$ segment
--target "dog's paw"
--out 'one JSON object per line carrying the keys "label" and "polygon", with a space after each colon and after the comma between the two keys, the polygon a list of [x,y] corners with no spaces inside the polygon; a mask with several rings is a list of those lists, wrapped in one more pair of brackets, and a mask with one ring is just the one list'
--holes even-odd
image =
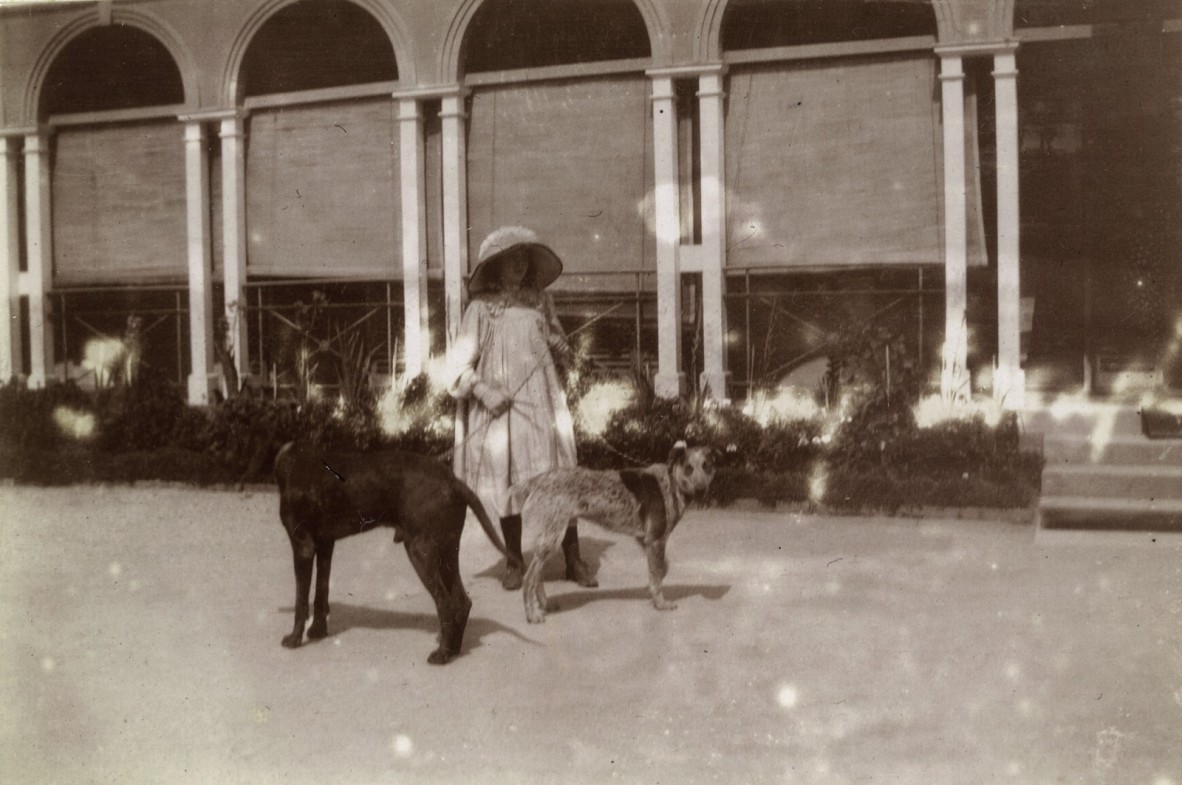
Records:
{"label": "dog's paw", "polygon": [[328,634],[326,622],[313,622],[309,627],[307,631],[307,638],[310,640],[319,640],[325,638]]}
{"label": "dog's paw", "polygon": [[281,642],[283,647],[291,649],[301,647],[303,636],[302,631],[299,633],[293,633],[284,637]]}
{"label": "dog's paw", "polygon": [[677,604],[662,598],[663,599],[653,599],[653,607],[660,611],[669,611],[677,609]]}
{"label": "dog's paw", "polygon": [[427,660],[429,664],[437,665],[441,665],[449,663],[456,656],[454,652],[448,651],[441,647],[431,653]]}

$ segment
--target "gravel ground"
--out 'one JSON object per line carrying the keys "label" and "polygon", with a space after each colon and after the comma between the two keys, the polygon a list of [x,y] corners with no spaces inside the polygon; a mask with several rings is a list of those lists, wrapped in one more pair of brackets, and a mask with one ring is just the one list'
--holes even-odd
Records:
{"label": "gravel ground", "polygon": [[433,604],[387,531],[368,533],[337,545],[329,638],[290,652],[278,644],[290,625],[293,589],[290,553],[272,491],[238,493],[167,488],[79,487],[60,489],[8,488],[0,488],[0,776],[12,783],[318,783],[942,783],[1056,783],[1182,785],[1182,534],[1046,532],[1002,522],[819,517],[729,510],[692,510],[671,541],[667,595],[680,609],[660,614],[647,602],[643,556],[632,541],[583,526],[584,553],[598,566],[601,588],[589,591],[559,580],[560,563],[550,564],[548,592],[561,606],[540,626],[526,624],[519,594],[499,589],[496,551],[470,520],[462,549],[463,578],[475,604],[462,655],[444,668],[426,665],[437,632]]}

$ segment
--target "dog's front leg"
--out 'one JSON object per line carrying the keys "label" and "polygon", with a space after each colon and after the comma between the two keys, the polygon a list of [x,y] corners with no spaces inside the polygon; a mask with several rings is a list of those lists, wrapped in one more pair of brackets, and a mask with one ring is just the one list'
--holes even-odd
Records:
{"label": "dog's front leg", "polygon": [[677,608],[676,604],[666,600],[663,594],[662,583],[668,569],[665,553],[665,540],[659,540],[651,542],[643,542],[647,558],[649,570],[649,589],[653,605],[657,610],[672,610]]}
{"label": "dog's front leg", "polygon": [[327,636],[327,619],[329,612],[329,586],[333,553],[335,543],[331,540],[316,543],[315,549],[316,577],[312,622],[307,631],[308,640],[318,640]]}
{"label": "dog's front leg", "polygon": [[290,535],[296,586],[293,627],[291,633],[282,639],[282,646],[289,648],[299,647],[303,641],[304,629],[308,616],[308,597],[310,589],[315,549],[310,536]]}

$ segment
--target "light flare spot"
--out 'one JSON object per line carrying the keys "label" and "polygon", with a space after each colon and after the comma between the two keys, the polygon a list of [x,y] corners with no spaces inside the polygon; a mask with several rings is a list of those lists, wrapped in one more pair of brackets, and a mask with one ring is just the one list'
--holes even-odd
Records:
{"label": "light flare spot", "polygon": [[809,500],[815,503],[820,503],[824,500],[827,489],[828,476],[826,469],[819,463],[812,468],[809,479]]}
{"label": "light flare spot", "polygon": [[764,427],[776,422],[789,422],[795,420],[807,420],[816,417],[820,412],[820,408],[811,392],[795,387],[778,387],[774,392],[760,391],[754,392],[743,407],[743,412]]}
{"label": "light flare spot", "polygon": [[92,438],[95,434],[95,417],[93,413],[85,412],[63,406],[59,406],[54,410],[53,417],[55,424],[64,435],[77,440],[84,441]]}
{"label": "light flare spot", "polygon": [[122,573],[123,569],[121,565],[117,562],[112,562],[108,568],[108,573],[111,577],[115,578],[119,577]]}
{"label": "light flare spot", "polygon": [[584,429],[591,435],[599,435],[605,431],[615,413],[629,405],[634,400],[635,390],[633,386],[621,381],[612,380],[593,384],[578,404],[577,416]]}
{"label": "light flare spot", "polygon": [[56,667],[56,662],[51,656],[44,656],[42,659],[40,664],[43,671],[47,673],[53,672]]}
{"label": "light flare spot", "polygon": [[787,684],[780,686],[777,696],[777,701],[782,708],[787,709],[792,709],[797,706],[799,699],[799,693],[796,685]]}
{"label": "light flare spot", "polygon": [[397,734],[392,741],[392,748],[396,756],[400,758],[407,758],[414,754],[414,746],[412,740],[407,736],[403,734]]}

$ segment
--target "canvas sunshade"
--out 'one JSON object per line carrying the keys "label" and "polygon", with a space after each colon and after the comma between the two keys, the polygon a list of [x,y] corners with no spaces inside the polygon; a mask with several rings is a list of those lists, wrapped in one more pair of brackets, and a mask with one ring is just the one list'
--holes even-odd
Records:
{"label": "canvas sunshade", "polygon": [[386,279],[402,277],[399,182],[399,141],[395,102],[390,97],[343,102],[295,106],[254,111],[249,118],[246,165],[248,272],[253,275],[308,277],[363,276]]}
{"label": "canvas sunshade", "polygon": [[[475,267],[481,242],[492,230],[505,225],[527,225],[562,258],[566,272],[649,270],[655,265],[655,241],[651,226],[652,157],[647,78],[637,75],[588,80],[522,84],[481,89],[472,97],[468,146],[468,185],[470,232],[470,264]],[[597,288],[597,278],[590,277],[586,288]]]}
{"label": "canvas sunshade", "polygon": [[55,285],[68,285],[144,282],[181,282],[187,279],[187,237],[184,139],[182,124],[174,120],[62,128],[54,134],[54,162],[51,175],[54,276]]}
{"label": "canvas sunshade", "polygon": [[[816,61],[735,69],[730,76],[726,127],[728,204],[728,264],[737,267],[809,267],[891,264],[940,264],[944,261],[942,118],[936,59],[926,54],[876,57],[836,62]],[[966,89],[966,190],[969,264],[985,264],[974,102]]]}

